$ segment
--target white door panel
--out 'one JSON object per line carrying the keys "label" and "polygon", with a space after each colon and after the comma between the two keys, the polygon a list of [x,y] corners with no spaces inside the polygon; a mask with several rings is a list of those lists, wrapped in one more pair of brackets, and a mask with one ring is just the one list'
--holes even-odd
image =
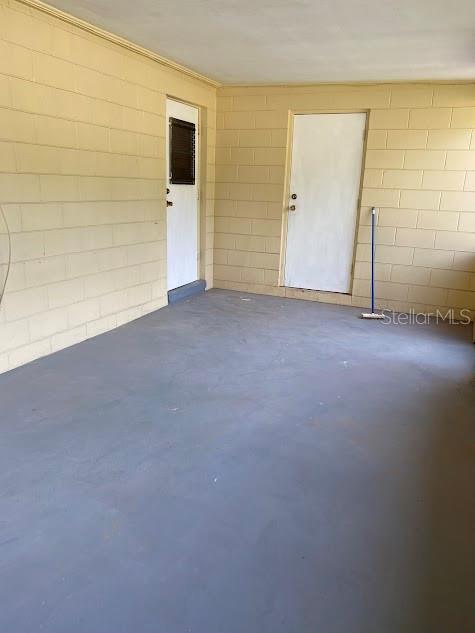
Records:
{"label": "white door panel", "polygon": [[366,115],[362,113],[343,114],[311,114],[294,116],[290,194],[296,194],[298,198],[289,200],[289,204],[295,204],[296,210],[288,212],[287,240],[284,277],[286,286],[344,293],[350,292],[352,267]]}
{"label": "white door panel", "polygon": [[[199,180],[198,167],[199,161],[198,108],[171,99],[167,99],[166,114],[167,118],[166,135],[167,185],[170,191],[167,195],[167,200],[173,203],[173,206],[167,207],[167,286],[168,290],[174,289],[197,280],[198,276],[198,184]],[[170,154],[169,147],[169,121],[171,117],[194,123],[196,127],[195,138],[195,184],[170,184],[169,179],[170,170],[169,165]]]}

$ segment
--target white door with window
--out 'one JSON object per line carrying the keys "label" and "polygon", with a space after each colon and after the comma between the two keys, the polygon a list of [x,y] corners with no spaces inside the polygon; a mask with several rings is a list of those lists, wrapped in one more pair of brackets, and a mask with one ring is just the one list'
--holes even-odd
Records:
{"label": "white door with window", "polygon": [[294,116],[292,155],[284,279],[286,286],[342,293],[350,293],[363,151],[366,117],[365,113],[346,113],[342,114],[307,114]]}
{"label": "white door with window", "polygon": [[198,280],[198,165],[199,161],[198,130],[199,117],[197,108],[171,99],[167,99],[166,110],[167,123],[166,128],[167,193],[167,289],[171,290]]}

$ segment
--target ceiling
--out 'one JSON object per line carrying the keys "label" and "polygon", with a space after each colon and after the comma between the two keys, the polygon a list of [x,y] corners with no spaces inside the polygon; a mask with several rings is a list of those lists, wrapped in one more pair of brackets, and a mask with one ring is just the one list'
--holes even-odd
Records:
{"label": "ceiling", "polygon": [[242,83],[278,83],[442,79],[475,79],[475,0],[132,0],[50,0],[51,5],[123,37],[150,50],[225,84]]}

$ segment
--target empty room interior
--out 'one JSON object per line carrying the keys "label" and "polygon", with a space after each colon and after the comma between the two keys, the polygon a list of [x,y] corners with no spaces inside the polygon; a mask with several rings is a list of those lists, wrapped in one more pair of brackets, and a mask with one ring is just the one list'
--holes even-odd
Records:
{"label": "empty room interior", "polygon": [[475,633],[475,5],[472,0],[267,0],[261,3],[240,0],[0,0],[0,632],[14,633]]}

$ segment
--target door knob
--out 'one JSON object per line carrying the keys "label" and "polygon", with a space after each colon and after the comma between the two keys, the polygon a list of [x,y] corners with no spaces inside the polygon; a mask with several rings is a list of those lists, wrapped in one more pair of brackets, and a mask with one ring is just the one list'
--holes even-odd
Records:
{"label": "door knob", "polygon": [[296,200],[297,198],[297,194],[293,193],[291,196],[291,198],[292,200]]}
{"label": "door knob", "polygon": [[290,211],[295,211],[296,209],[296,205],[290,205],[289,208]]}
{"label": "door knob", "polygon": [[173,206],[173,202],[171,201],[166,200],[168,201],[166,201],[167,207],[171,207]]}

